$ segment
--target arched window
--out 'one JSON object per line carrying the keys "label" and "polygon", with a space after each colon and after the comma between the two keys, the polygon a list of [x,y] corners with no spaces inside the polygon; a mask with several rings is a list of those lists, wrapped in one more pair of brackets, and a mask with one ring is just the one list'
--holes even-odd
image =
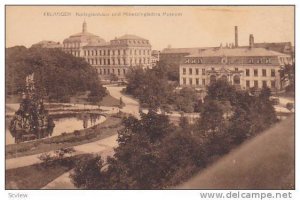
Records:
{"label": "arched window", "polygon": [[235,75],[233,78],[233,81],[235,85],[239,85],[240,83],[240,76],[239,75]]}
{"label": "arched window", "polygon": [[222,75],[220,79],[223,81],[227,81],[227,76],[226,75]]}

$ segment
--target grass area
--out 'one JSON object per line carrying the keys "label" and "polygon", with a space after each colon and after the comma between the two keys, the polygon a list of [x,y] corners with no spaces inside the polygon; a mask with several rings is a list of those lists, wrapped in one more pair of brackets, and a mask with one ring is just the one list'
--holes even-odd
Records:
{"label": "grass area", "polygon": [[79,94],[70,98],[70,103],[88,104],[93,105],[110,106],[119,106],[120,100],[113,97],[109,94],[108,94],[104,97],[103,98],[100,102],[96,103],[92,103],[88,101],[87,102],[88,96],[88,92],[87,92],[83,94]]}
{"label": "grass area", "polygon": [[6,159],[36,154],[50,151],[65,147],[69,147],[73,146],[87,143],[99,140],[113,135],[118,133],[117,131],[122,128],[121,122],[123,118],[116,116],[107,116],[107,120],[102,123],[89,128],[60,135],[49,138],[23,143],[15,144],[11,144],[6,146]]}
{"label": "grass area", "polygon": [[[98,103],[92,103],[88,101],[87,100],[88,93],[81,93],[77,95],[70,98],[70,102],[65,102],[68,103],[74,103],[92,105],[111,106],[119,106],[120,102],[120,100],[113,97],[109,94],[108,94]],[[6,102],[7,104],[12,103],[20,103],[21,101],[21,100],[20,96],[16,95],[10,95],[6,97]],[[51,105],[51,108],[56,107],[61,107],[61,105],[59,104],[57,105]],[[7,111],[9,111],[8,109]]]}
{"label": "grass area", "polygon": [[68,158],[63,159],[68,161],[67,164],[62,164],[62,162],[55,161],[51,166],[47,167],[43,166],[43,164],[36,164],[28,166],[12,169],[6,170],[5,175],[5,189],[39,189],[45,186],[50,182],[54,180],[61,175],[75,167],[76,160],[81,158],[87,154],[81,154],[83,155],[78,155]]}
{"label": "grass area", "polygon": [[109,94],[105,96],[100,103],[101,106],[119,106],[120,104],[120,100],[113,97]]}

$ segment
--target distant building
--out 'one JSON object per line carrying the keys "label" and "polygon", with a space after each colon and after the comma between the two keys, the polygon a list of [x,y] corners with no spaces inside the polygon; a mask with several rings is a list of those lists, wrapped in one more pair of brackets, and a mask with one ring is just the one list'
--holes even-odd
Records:
{"label": "distant building", "polygon": [[162,50],[160,54],[160,61],[161,61],[167,64],[174,64],[178,66],[180,66],[179,65],[184,57],[188,55],[197,53],[206,48],[166,48]]}
{"label": "distant building", "polygon": [[269,50],[276,51],[282,53],[291,55],[293,58],[294,54],[294,48],[291,43],[292,42],[279,42],[275,43],[254,43],[254,47],[259,48],[264,48]]}
{"label": "distant building", "polygon": [[45,40],[41,41],[37,43],[32,45],[31,47],[34,48],[36,47],[41,48],[62,48],[62,44],[61,46],[60,42],[48,41],[49,40]]}
{"label": "distant building", "polygon": [[151,55],[151,63],[152,67],[155,67],[159,61],[160,59],[160,51],[154,50],[152,50]]}
{"label": "distant building", "polygon": [[87,29],[87,23],[83,22],[82,32],[71,36],[63,41],[63,50],[68,53],[70,53],[77,57],[82,57],[90,64],[95,68],[101,80],[105,80],[109,79],[113,74],[117,76],[120,80],[124,80],[126,74],[130,67],[137,67],[148,68],[152,67],[151,58],[151,45],[149,40],[142,38],[138,36],[132,35],[127,34],[120,37],[117,37],[109,42],[107,42],[100,37],[88,32]]}
{"label": "distant building", "polygon": [[[179,66],[184,58],[186,56],[190,55],[194,55],[202,52],[203,51],[217,48],[219,47],[196,47],[194,48],[166,48],[162,50],[160,56],[160,60],[168,64],[175,64],[175,66]],[[267,43],[255,43],[253,34],[250,34],[249,39],[249,43],[251,43],[252,47],[255,48],[264,48],[264,49],[290,55],[294,60],[294,48],[290,42]],[[224,47],[228,48],[247,48],[250,46],[239,46],[238,41],[238,28],[236,25],[234,28],[234,39],[235,43],[233,44],[228,45],[228,44]]]}
{"label": "distant building", "polygon": [[236,86],[241,89],[245,89],[253,87],[257,88],[261,88],[265,85],[273,90],[279,90],[282,88],[281,84],[279,71],[281,67],[288,63],[292,62],[291,56],[262,48],[255,48],[251,42],[249,48],[222,48],[222,47],[201,51],[195,54],[185,56],[180,67],[180,86],[189,86],[193,87],[204,88],[211,83],[216,81],[218,79],[223,79]]}

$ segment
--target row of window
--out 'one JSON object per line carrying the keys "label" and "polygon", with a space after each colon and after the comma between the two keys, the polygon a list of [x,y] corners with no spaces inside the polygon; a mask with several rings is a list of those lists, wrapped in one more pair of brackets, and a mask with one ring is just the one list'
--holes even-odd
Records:
{"label": "row of window", "polygon": [[[189,78],[189,84],[187,84],[187,79],[185,78],[182,79],[182,84],[185,85],[193,85],[193,79],[191,78]],[[199,78],[195,78],[195,83],[196,85],[200,85],[200,79]],[[201,81],[201,85],[204,86],[206,85],[206,79],[202,79]]]}
{"label": "row of window", "polygon": [[292,59],[291,57],[281,57],[279,58],[280,60],[281,65],[282,64],[289,63],[293,60]]}
{"label": "row of window", "polygon": [[[262,69],[261,72],[261,76],[266,77],[267,75],[267,69]],[[271,69],[270,71],[270,75],[271,77],[275,77],[276,74],[275,69]],[[253,76],[258,76],[258,69],[253,69]],[[182,74],[186,76],[187,70],[186,68],[182,68]],[[188,69],[189,75],[193,75],[193,68],[190,68]],[[250,69],[246,69],[246,76],[250,76],[250,71],[251,71]],[[198,68],[196,68],[195,71],[195,75],[199,75],[199,71],[200,72]],[[206,72],[204,68],[202,68],[201,74],[204,75],[206,74]],[[237,68],[235,68],[235,71],[237,72],[240,70]],[[210,69],[213,71],[216,69],[212,68]]]}
{"label": "row of window", "polygon": [[[186,75],[187,69],[186,68],[182,68],[183,72],[182,70],[183,75]],[[189,68],[189,75],[193,75],[193,68]],[[195,70],[195,74],[198,75],[199,75],[199,70],[197,67]],[[205,75],[205,69],[204,68],[200,69],[202,70],[202,75]]]}
{"label": "row of window", "polygon": [[[251,64],[255,64],[253,63],[260,64],[269,64],[271,60],[269,59],[271,58],[248,58],[246,61],[246,63]],[[204,63],[202,58],[189,58],[185,59],[185,64],[200,64]],[[238,60],[236,59],[231,59],[223,58],[220,62],[224,64],[228,62],[229,63],[234,63]],[[243,61],[242,58],[241,61]]]}
{"label": "row of window", "polygon": [[[127,40],[129,41],[123,40],[115,40],[110,42],[112,43],[110,44],[128,44],[126,43],[131,44],[149,44],[149,41],[145,40]],[[67,48],[79,48],[80,46],[80,42],[73,42],[67,43],[69,42],[65,43],[64,42],[64,47]]]}
{"label": "row of window", "polygon": [[[98,56],[115,55],[127,55],[127,53],[126,49],[119,50],[121,49],[116,50],[112,50],[106,49],[108,50],[84,50],[84,56]],[[129,55],[150,55],[151,51],[148,49],[128,49]]]}
{"label": "row of window", "polygon": [[122,44],[128,44],[126,43],[131,44],[149,44],[149,41],[145,40],[113,40],[112,39],[111,44],[120,44],[124,43]]}
{"label": "row of window", "polygon": [[69,53],[76,57],[79,57],[80,56],[80,52],[78,51],[66,51],[64,52]]}
{"label": "row of window", "polygon": [[79,48],[80,47],[80,43],[64,43],[64,48]]}
{"label": "row of window", "polygon": [[121,75],[121,74],[125,75],[126,73],[126,69],[119,69],[109,68],[105,69],[105,68],[103,69],[100,68],[96,69],[98,74],[101,75],[108,75],[112,74]]}
{"label": "row of window", "polygon": [[150,64],[150,58],[136,58],[134,59],[130,58],[128,63],[125,58],[111,59],[96,59],[98,58],[93,59],[87,58],[87,62],[92,65],[124,65],[131,64],[129,65],[144,64]]}
{"label": "row of window", "polygon": [[[261,69],[261,76],[266,77],[267,75],[267,69]],[[275,69],[271,69],[270,71],[270,75],[271,77],[275,77],[276,74]],[[253,76],[257,77],[258,75],[258,69],[253,69]],[[251,71],[250,69],[246,69],[246,76],[250,76],[250,71]]]}
{"label": "row of window", "polygon": [[[194,84],[193,83],[193,78],[189,78],[187,83],[187,78],[182,78],[182,84],[184,85],[195,85],[200,86],[200,85],[205,86],[206,84],[206,79],[202,79],[200,80],[199,78],[195,78]],[[271,80],[269,85],[268,86],[268,81],[263,80],[262,82],[261,80],[261,86],[265,87],[269,87],[274,88],[276,87],[276,82],[275,80]],[[248,80],[246,80],[246,87],[248,88],[253,87],[257,87],[258,89],[259,85],[259,81],[257,80],[252,81]],[[250,83],[253,82],[253,84]],[[201,84],[200,83],[201,80]]]}
{"label": "row of window", "polygon": [[[276,82],[275,80],[271,80],[270,83],[270,85],[268,85],[268,81],[263,80],[262,82],[261,80],[261,86],[264,87],[268,87],[275,88],[276,86]],[[250,80],[246,80],[246,86],[247,88],[254,87],[258,88],[259,86],[259,82],[258,80],[254,80],[253,83],[253,84],[252,86]]]}

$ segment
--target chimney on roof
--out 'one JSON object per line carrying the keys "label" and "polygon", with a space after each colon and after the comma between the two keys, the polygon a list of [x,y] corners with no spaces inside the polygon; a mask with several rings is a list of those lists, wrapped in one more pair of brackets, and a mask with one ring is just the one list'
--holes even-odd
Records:
{"label": "chimney on roof", "polygon": [[238,26],[235,26],[235,47],[238,47]]}
{"label": "chimney on roof", "polygon": [[87,24],[85,20],[84,21],[82,27],[82,32],[85,33],[87,32]]}
{"label": "chimney on roof", "polygon": [[254,47],[254,38],[253,34],[250,34],[249,39],[249,47],[252,48]]}

